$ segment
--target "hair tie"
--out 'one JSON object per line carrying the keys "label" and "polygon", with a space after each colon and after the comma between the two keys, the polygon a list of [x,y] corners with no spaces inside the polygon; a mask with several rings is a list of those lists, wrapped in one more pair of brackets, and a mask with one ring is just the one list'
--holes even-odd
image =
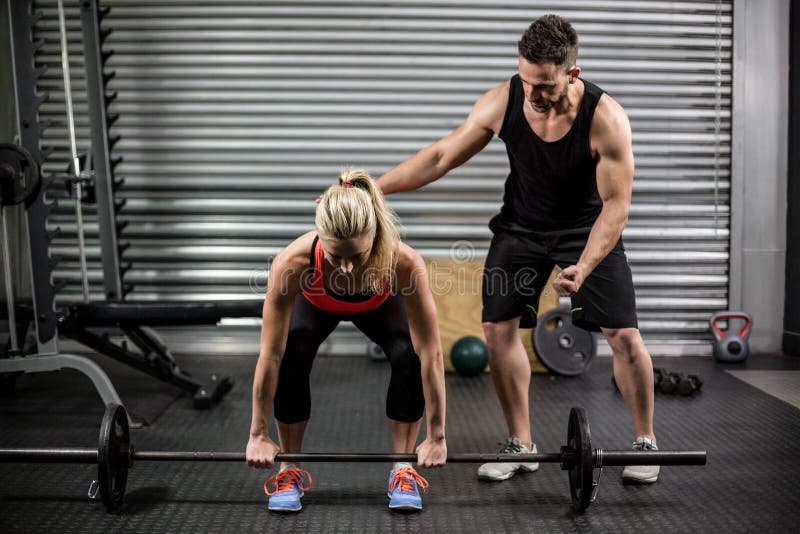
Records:
{"label": "hair tie", "polygon": [[349,181],[347,181],[343,180],[340,176],[339,181],[339,185],[342,187],[347,188],[354,187],[353,183]]}

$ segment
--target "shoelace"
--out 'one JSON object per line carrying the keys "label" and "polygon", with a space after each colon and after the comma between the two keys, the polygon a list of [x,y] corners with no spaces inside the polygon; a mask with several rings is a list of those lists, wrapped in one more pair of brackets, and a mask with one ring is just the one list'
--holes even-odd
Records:
{"label": "shoelace", "polygon": [[[298,469],[286,469],[273,475],[264,482],[264,491],[269,497],[278,493],[293,490],[295,486],[304,491],[309,490],[312,484],[312,479],[310,473],[305,470],[297,468]],[[303,486],[304,476],[309,480],[307,486]],[[269,491],[270,483],[274,483],[274,491]]]}
{"label": "shoelace", "polygon": [[521,453],[523,448],[522,444],[511,439],[507,439],[505,442],[501,443],[502,447],[499,453]]}
{"label": "shoelace", "polygon": [[410,467],[405,467],[394,472],[390,485],[389,491],[392,492],[399,487],[401,493],[413,493],[414,489],[413,482],[416,482],[418,487],[419,487],[426,491],[429,485],[428,481],[416,472],[414,468]]}
{"label": "shoelace", "polygon": [[650,442],[642,441],[640,442],[635,442],[633,445],[634,450],[643,451],[649,450],[653,450],[657,451],[658,449],[656,445]]}

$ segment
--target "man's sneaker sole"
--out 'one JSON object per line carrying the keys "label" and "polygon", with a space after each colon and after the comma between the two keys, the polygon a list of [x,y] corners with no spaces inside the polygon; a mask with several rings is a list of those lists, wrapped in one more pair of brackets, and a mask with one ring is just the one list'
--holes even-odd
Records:
{"label": "man's sneaker sole", "polygon": [[623,484],[628,485],[647,485],[655,483],[658,479],[658,475],[648,478],[628,477],[622,477]]}
{"label": "man's sneaker sole", "polygon": [[508,473],[504,475],[495,476],[489,475],[478,474],[478,479],[491,482],[508,480],[514,476],[519,472],[526,473],[535,472],[539,470],[539,466],[537,463],[535,467],[529,467],[524,465],[520,465],[520,467],[515,470]]}
{"label": "man's sneaker sole", "polygon": [[478,475],[479,480],[491,482],[503,481],[512,478],[516,474],[515,470],[504,475],[496,476],[482,475]]}

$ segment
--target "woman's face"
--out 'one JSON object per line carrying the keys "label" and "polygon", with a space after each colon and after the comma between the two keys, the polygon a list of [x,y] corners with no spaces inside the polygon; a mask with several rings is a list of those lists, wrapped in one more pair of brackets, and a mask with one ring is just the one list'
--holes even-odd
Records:
{"label": "woman's face", "polygon": [[347,274],[356,271],[368,261],[374,240],[374,232],[369,232],[358,236],[346,239],[321,239],[322,246],[325,260],[339,272]]}

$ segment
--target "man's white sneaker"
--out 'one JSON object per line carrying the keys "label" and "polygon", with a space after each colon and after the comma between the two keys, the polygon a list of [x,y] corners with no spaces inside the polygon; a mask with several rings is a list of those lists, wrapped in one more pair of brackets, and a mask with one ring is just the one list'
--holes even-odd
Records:
{"label": "man's white sneaker", "polygon": [[[539,463],[498,463],[485,463],[478,468],[477,474],[479,479],[489,481],[499,481],[506,480],[514,476],[518,472],[533,472],[539,469]],[[510,437],[503,443],[499,453],[506,454],[537,453],[536,445],[532,443],[532,450],[523,445],[517,438]]]}
{"label": "man's white sneaker", "polygon": [[[626,466],[622,473],[622,479],[624,484],[650,484],[656,482],[659,476],[660,468],[659,464],[652,466]],[[649,438],[643,437],[638,437],[633,445],[633,451],[658,451],[657,446]]]}

